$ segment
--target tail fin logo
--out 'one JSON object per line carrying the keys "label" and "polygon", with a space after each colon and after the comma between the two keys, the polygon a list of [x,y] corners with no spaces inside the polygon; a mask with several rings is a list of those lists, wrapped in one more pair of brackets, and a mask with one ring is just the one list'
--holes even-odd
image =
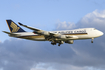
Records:
{"label": "tail fin logo", "polygon": [[15,25],[12,21],[10,27],[12,28],[12,32],[16,32],[21,28],[16,25],[16,23]]}

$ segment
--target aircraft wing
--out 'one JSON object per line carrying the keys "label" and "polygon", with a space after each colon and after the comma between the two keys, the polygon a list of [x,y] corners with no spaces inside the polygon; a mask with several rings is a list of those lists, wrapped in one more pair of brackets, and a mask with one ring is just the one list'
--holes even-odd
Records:
{"label": "aircraft wing", "polygon": [[23,25],[22,23],[18,22],[18,24],[27,28],[32,29],[30,30],[40,31],[40,30],[32,27],[26,26],[28,25]]}
{"label": "aircraft wing", "polygon": [[25,27],[29,29],[34,30],[34,33],[38,34],[47,35],[58,36],[62,35],[60,34],[53,33],[39,29],[27,26],[28,25],[23,25],[23,24],[18,22],[18,24]]}
{"label": "aircraft wing", "polygon": [[73,36],[69,36],[56,33],[54,33],[42,30],[36,28],[30,27],[26,25],[22,25],[24,24],[18,22],[18,24],[29,29],[34,30],[33,34],[34,33],[38,34],[43,35],[46,37],[50,37],[53,38],[51,37],[56,38],[73,38]]}

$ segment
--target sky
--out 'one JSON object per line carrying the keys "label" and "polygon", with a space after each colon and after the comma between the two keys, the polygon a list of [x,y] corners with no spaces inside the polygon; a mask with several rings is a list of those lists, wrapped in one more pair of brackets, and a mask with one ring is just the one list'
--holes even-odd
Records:
{"label": "sky", "polygon": [[[91,44],[91,40],[82,40],[74,41],[74,44],[65,44],[61,45],[61,47],[51,45],[50,42],[44,42],[32,41],[20,39],[12,38],[10,37],[6,34],[1,31],[8,31],[9,33],[9,30],[5,20],[7,19],[11,19],[15,22],[17,23],[20,22],[26,25],[27,25],[44,30],[48,31],[59,30],[63,30],[76,29],[80,28],[93,27],[105,33],[105,1],[103,0],[2,0],[4,1],[0,1],[0,36],[0,70],[104,70],[105,68],[105,43],[105,37],[104,35],[100,37],[95,39],[93,44]],[[32,32],[32,30],[27,29],[23,27],[22,27],[25,31]]]}

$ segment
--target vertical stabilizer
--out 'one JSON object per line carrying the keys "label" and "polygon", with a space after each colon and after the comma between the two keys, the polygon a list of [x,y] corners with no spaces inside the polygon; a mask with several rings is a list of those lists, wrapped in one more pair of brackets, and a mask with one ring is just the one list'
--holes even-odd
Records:
{"label": "vertical stabilizer", "polygon": [[6,21],[11,33],[20,32],[26,32],[24,30],[11,20],[6,20]]}

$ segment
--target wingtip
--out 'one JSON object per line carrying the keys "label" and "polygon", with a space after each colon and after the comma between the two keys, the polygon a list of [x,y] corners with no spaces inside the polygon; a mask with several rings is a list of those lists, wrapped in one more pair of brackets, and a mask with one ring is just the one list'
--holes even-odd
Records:
{"label": "wingtip", "polygon": [[23,24],[19,22],[18,22],[19,25],[27,27],[28,26]]}
{"label": "wingtip", "polygon": [[19,25],[24,25],[22,23],[18,22]]}
{"label": "wingtip", "polygon": [[1,31],[4,32],[6,31]]}

